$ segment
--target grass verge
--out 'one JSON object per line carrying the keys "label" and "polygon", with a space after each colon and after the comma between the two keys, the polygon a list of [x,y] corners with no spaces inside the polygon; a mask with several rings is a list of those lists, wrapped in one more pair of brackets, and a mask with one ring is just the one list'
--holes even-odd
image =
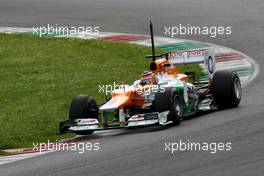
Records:
{"label": "grass verge", "polygon": [[[7,149],[25,147],[32,147],[32,142],[36,143],[59,140],[63,138],[71,137],[73,134],[59,135],[57,133],[58,123],[68,117],[68,111],[70,103],[73,97],[80,94],[91,94],[100,104],[104,99],[104,95],[98,93],[98,85],[113,84],[114,81],[118,84],[122,82],[130,84],[147,68],[147,60],[143,57],[151,52],[148,47],[122,43],[116,43],[88,40],[47,37],[41,38],[34,36],[19,34],[0,34],[0,122],[1,126],[0,131],[0,150]],[[196,66],[187,69],[193,68],[200,74],[201,68]]]}

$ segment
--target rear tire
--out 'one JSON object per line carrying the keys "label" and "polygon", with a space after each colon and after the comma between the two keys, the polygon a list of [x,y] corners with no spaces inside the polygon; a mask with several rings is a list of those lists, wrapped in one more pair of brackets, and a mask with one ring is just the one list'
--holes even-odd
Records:
{"label": "rear tire", "polygon": [[[70,120],[81,119],[91,118],[98,119],[98,115],[99,109],[97,104],[93,97],[86,95],[80,95],[76,97],[72,100],[72,102],[70,108],[69,116]],[[91,134],[95,131],[91,130],[87,130],[89,131],[83,131],[75,132],[76,134],[85,135]]]}
{"label": "rear tire", "polygon": [[242,89],[241,85],[240,80],[236,73],[231,71],[220,71],[215,73],[212,81],[211,88],[212,93],[216,104],[219,108],[231,108],[238,107],[242,97]]}

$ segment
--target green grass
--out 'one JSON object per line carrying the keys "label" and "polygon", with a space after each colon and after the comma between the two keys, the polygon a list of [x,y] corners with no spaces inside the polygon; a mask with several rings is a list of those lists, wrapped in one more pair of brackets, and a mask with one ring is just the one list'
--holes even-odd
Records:
{"label": "green grass", "polygon": [[[114,43],[91,40],[72,39],[48,37],[40,37],[19,34],[15,35],[5,34],[0,34],[0,122],[1,126],[0,131],[0,150],[5,149],[25,147],[32,147],[32,143],[52,141],[58,140],[72,136],[72,134],[58,135],[58,123],[68,117],[68,111],[70,103],[73,97],[80,94],[91,94],[100,104],[104,99],[104,95],[98,93],[98,85],[118,83],[124,82],[130,84],[146,69],[148,60],[143,57],[150,53],[150,48],[136,45],[121,43]],[[200,67],[196,70],[200,71]]]}
{"label": "green grass", "polygon": [[[185,72],[195,72],[195,81],[199,81],[197,80],[204,75],[204,72],[198,64],[188,64],[184,65],[180,65],[176,67],[180,70],[180,71],[184,73]],[[194,82],[194,80],[190,79],[189,80],[190,82]]]}

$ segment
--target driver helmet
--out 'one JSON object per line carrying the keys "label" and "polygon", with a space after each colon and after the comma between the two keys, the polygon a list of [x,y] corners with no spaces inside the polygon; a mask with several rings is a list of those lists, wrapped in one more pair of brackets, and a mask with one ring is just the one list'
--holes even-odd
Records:
{"label": "driver helmet", "polygon": [[140,80],[140,84],[143,85],[153,85],[158,83],[157,77],[153,72],[145,71],[144,71],[141,76]]}

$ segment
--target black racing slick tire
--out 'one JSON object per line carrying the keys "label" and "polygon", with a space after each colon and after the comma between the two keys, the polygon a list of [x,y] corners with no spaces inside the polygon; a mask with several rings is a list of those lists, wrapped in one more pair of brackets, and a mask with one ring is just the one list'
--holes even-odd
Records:
{"label": "black racing slick tire", "polygon": [[98,119],[98,106],[96,102],[93,98],[93,97],[86,95],[79,95],[73,99],[70,107],[69,116],[70,119],[75,119],[90,118],[94,118]]}
{"label": "black racing slick tire", "polygon": [[216,104],[219,108],[231,108],[238,107],[242,97],[242,88],[240,80],[236,73],[231,71],[219,71],[214,74],[211,86],[211,91],[213,95],[214,100]]}
{"label": "black racing slick tire", "polygon": [[[86,95],[79,95],[73,99],[70,107],[69,116],[70,120],[74,119],[93,118],[98,119],[99,109],[97,104],[93,97]],[[75,132],[76,134],[85,135],[91,134],[95,131],[91,130],[87,130],[89,131],[77,131]]]}
{"label": "black racing slick tire", "polygon": [[179,125],[183,118],[183,100],[182,95],[181,95],[175,91],[177,90],[172,89],[168,88],[170,89],[165,89],[165,92],[160,92],[156,93],[154,103],[154,107],[156,111],[160,112],[165,111],[169,111],[168,117],[168,121],[172,121],[173,123],[173,125]]}
{"label": "black racing slick tire", "polygon": [[175,91],[173,91],[172,94],[170,102],[170,111],[168,115],[169,121],[170,119],[173,123],[173,125],[179,125],[181,122],[183,118],[183,100],[182,96]]}

